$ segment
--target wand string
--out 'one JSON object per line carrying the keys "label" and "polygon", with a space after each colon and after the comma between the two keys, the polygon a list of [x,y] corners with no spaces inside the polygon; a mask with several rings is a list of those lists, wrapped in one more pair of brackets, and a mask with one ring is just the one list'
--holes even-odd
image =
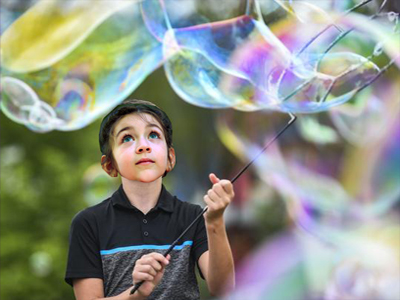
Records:
{"label": "wand string", "polygon": [[[248,163],[232,178],[231,183],[233,183],[252,165],[267,149],[271,144],[283,134],[283,132],[287,130],[293,123],[297,118],[294,114],[289,113],[291,118],[287,124],[273,137],[255,157]],[[196,217],[192,222],[182,233],[170,246],[163,255],[165,257],[170,253],[180,240],[190,229],[204,214],[208,209],[207,205]],[[136,283],[130,292],[131,295],[135,293],[145,281],[143,281]]]}

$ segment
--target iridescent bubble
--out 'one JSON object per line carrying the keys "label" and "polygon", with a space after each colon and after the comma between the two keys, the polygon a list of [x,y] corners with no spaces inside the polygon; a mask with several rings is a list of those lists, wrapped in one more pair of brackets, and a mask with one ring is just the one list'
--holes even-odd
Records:
{"label": "iridescent bubble", "polygon": [[[337,247],[328,246],[297,230],[287,230],[267,240],[249,256],[245,264],[237,267],[237,274],[236,290],[226,298],[232,300],[248,298],[255,299],[355,299],[359,300],[372,299],[396,299],[399,295],[399,261],[397,253],[400,245],[387,243],[391,240],[397,240],[395,235],[399,233],[399,227],[390,222],[382,222],[381,226],[370,226],[362,232],[343,233],[341,237],[342,245]],[[385,240],[376,235],[376,230],[382,230]]]}
{"label": "iridescent bubble", "polygon": [[36,71],[46,68],[55,63],[67,55],[77,47],[97,27],[106,19],[119,10],[126,8],[130,3],[130,1],[115,1],[111,7],[106,1],[99,1],[95,6],[89,1],[66,1],[52,0],[50,1],[40,1],[14,22],[3,34],[1,38],[2,44],[2,65],[9,70],[14,72],[21,73]]}
{"label": "iridescent bubble", "polygon": [[[1,57],[4,68],[2,75],[24,82],[24,88],[35,92],[41,101],[39,111],[37,106],[29,108],[40,122],[31,124],[34,130],[43,132],[55,129],[62,130],[72,130],[84,127],[106,111],[125,98],[153,71],[162,63],[161,46],[146,29],[140,16],[139,5],[131,1],[120,1],[108,11],[109,1],[99,1],[103,4],[96,8],[90,2],[74,1],[69,2],[67,7],[59,1],[41,1],[35,6],[8,29],[2,37],[2,49],[6,54]],[[2,105],[5,113],[20,123],[26,124],[27,119],[31,122],[32,118],[20,117],[27,112],[5,111],[10,107]],[[27,41],[36,39],[31,48],[28,44],[19,45],[18,40],[26,37]],[[45,24],[33,26],[42,16],[45,12]],[[3,85],[3,90],[7,91],[8,80]],[[69,31],[67,37],[63,34],[65,30]],[[39,35],[35,29],[44,31]],[[20,37],[15,41],[11,37]],[[58,14],[51,14],[54,10]],[[85,31],[79,30],[83,26]],[[35,55],[43,50],[42,54]],[[104,14],[99,14],[99,9]]]}
{"label": "iridescent bubble", "polygon": [[[321,111],[349,100],[357,89],[377,75],[379,69],[373,63],[359,55],[350,52],[319,55],[324,60],[314,58],[313,70],[309,69],[310,61],[305,65],[289,53],[287,48],[278,40],[274,36],[265,24],[257,21],[246,15],[219,24],[214,28],[208,24],[170,31],[169,43],[164,43],[164,47],[172,44],[175,52],[179,48],[177,55],[166,62],[167,75],[172,85],[181,97],[193,104],[209,107],[217,107],[232,106],[238,109],[249,110],[264,108],[269,108],[295,112],[312,112]],[[342,65],[342,71],[332,75],[332,68],[324,68],[330,72],[323,73],[321,65],[326,65],[329,60],[335,66]],[[284,90],[292,91],[290,95],[279,95],[276,88]],[[196,31],[199,38],[193,39],[185,37]],[[285,101],[297,94],[299,100]],[[290,78],[289,74],[298,79],[296,83]],[[240,37],[240,47],[235,47]],[[217,37],[225,37],[220,43]],[[332,101],[325,101],[329,96]],[[233,57],[229,62],[227,56]],[[180,73],[186,69],[188,73]],[[193,80],[185,80],[188,76]],[[205,50],[204,44],[208,46]]]}
{"label": "iridescent bubble", "polygon": [[[385,54],[393,59],[395,64],[400,68],[400,58],[399,53],[400,49],[399,38],[400,37],[399,32],[385,24],[385,22],[380,22],[379,18],[373,20],[363,15],[359,14],[351,14],[341,19],[343,24],[351,28],[356,28],[358,35],[354,36],[354,43],[360,43],[364,45],[368,45],[368,43],[373,43],[374,47],[377,43],[381,43]],[[367,50],[370,47],[366,46]],[[373,52],[373,47],[370,51]]]}
{"label": "iridescent bubble", "polygon": [[[367,226],[361,231],[342,235],[342,244],[336,256],[337,262],[332,270],[330,280],[326,283],[325,294],[326,299],[389,299],[398,297],[400,273],[398,267],[400,262],[396,254],[400,246],[396,240],[396,236],[399,232],[399,227],[392,224],[391,221],[387,221],[378,226]],[[381,230],[382,238],[377,232]]]}
{"label": "iridescent bubble", "polygon": [[312,142],[316,144],[322,144],[335,143],[339,141],[339,137],[335,130],[331,127],[320,123],[315,115],[308,115],[306,116],[302,116],[298,118],[297,123],[300,132],[304,139],[308,141]]}
{"label": "iridescent bubble", "polygon": [[[293,153],[293,157],[284,156],[279,149],[276,140],[255,163],[255,170],[259,178],[276,191],[286,203],[289,215],[295,224],[300,228],[323,239],[323,233],[331,227],[343,228],[347,226],[348,205],[351,199],[338,181],[324,173],[331,167],[327,164],[319,166],[320,172],[308,169],[299,161],[299,156],[303,156],[300,151]],[[259,125],[245,126],[254,119],[262,120],[262,114],[252,115],[225,119],[223,114],[218,123],[218,131],[223,143],[243,160],[250,160],[260,152],[263,144],[267,144],[271,136],[270,132],[274,127],[269,128]],[[314,165],[325,160],[315,158]],[[248,130],[243,130],[243,126]],[[249,140],[250,136],[254,138]]]}
{"label": "iridescent bubble", "polygon": [[4,77],[1,79],[2,93],[2,99],[0,106],[3,112],[11,119],[19,123],[25,124],[29,129],[39,132],[47,132],[65,125],[65,121],[57,117],[56,113],[50,105],[38,98],[38,96],[33,89],[24,82],[15,78],[9,77]]}
{"label": "iridescent bubble", "polygon": [[[281,94],[282,102],[281,106],[285,111],[294,112],[319,112],[349,101],[355,94],[359,87],[360,88],[367,82],[373,79],[378,74],[379,69],[375,64],[361,56],[350,53],[334,53],[327,54],[315,59],[315,75],[311,78],[299,78],[289,70],[286,71],[279,85],[279,93]],[[291,91],[288,95],[286,91]]]}
{"label": "iridescent bubble", "polygon": [[[214,107],[233,107],[247,110],[247,104],[258,103],[253,91],[258,85],[258,81],[275,69],[283,70],[288,67],[291,62],[291,54],[286,48],[269,30],[263,23],[256,21],[247,15],[213,25],[206,24],[183,29],[176,29],[168,36],[170,40],[174,39],[174,43],[170,42],[164,43],[164,53],[170,53],[170,45],[175,49],[179,46],[179,51],[165,63],[165,67],[168,79],[179,95],[189,102],[199,106]],[[230,62],[243,48],[246,43],[257,43],[257,41],[265,41],[265,45],[259,51],[265,53],[265,58],[259,59],[257,65],[253,62],[242,60],[241,65]],[[226,83],[227,77],[243,83],[239,90],[234,90]],[[265,90],[265,85],[259,87]],[[196,35],[196,39],[191,38]]]}
{"label": "iridescent bubble", "polygon": [[[203,3],[192,1],[187,2],[154,0],[138,1],[97,1],[95,6],[89,1],[66,1],[54,0],[38,2],[6,29],[1,38],[2,48],[2,75],[25,83],[25,87],[35,92],[41,104],[20,112],[11,110],[5,113],[19,123],[36,122],[28,126],[34,130],[44,132],[55,129],[72,131],[88,124],[128,96],[151,72],[164,63],[167,76],[174,90],[186,101],[195,105],[213,108],[231,107],[239,110],[250,111],[266,109],[288,112],[319,112],[349,101],[380,72],[380,68],[372,61],[371,53],[359,53],[348,47],[341,47],[347,43],[341,34],[342,28],[358,29],[360,17],[365,24],[366,17],[343,16],[313,2],[279,1],[280,9],[274,8],[281,15],[266,24],[258,1],[234,1],[222,2],[218,8],[207,8]],[[373,34],[385,41],[382,49],[385,53],[394,49],[384,26],[379,25]],[[231,9],[222,9],[229,4]]]}
{"label": "iridescent bubble", "polygon": [[2,110],[13,120],[18,122],[19,121],[29,124],[29,112],[28,107],[33,107],[39,100],[37,94],[27,84],[20,80],[14,78],[8,77],[1,77],[1,84],[2,100],[0,104],[2,106]]}
{"label": "iridescent bubble", "polygon": [[[340,133],[346,140],[354,145],[365,146],[374,144],[384,136],[390,125],[390,119],[388,116],[395,105],[394,103],[390,104],[389,101],[382,101],[390,97],[383,98],[373,94],[371,90],[365,90],[351,103],[347,103],[339,107],[333,108],[329,113],[333,122]],[[385,92],[392,97],[395,97],[397,89],[390,88]]]}
{"label": "iridescent bubble", "polygon": [[17,19],[34,4],[37,0],[4,0],[1,2],[0,17],[0,32],[2,35],[4,31]]}
{"label": "iridescent bubble", "polygon": [[[370,91],[364,90],[360,95],[367,106],[355,103],[358,113],[347,117],[359,121],[350,123],[348,128],[339,130],[364,139],[366,143],[347,146],[349,150],[343,152],[346,146],[345,141],[339,140],[336,146],[329,150],[319,141],[318,150],[292,134],[292,139],[285,138],[287,132],[283,136],[284,145],[281,152],[276,141],[255,163],[255,169],[260,179],[275,189],[287,204],[288,214],[297,226],[324,241],[330,243],[323,234],[333,229],[344,230],[360,226],[365,218],[375,218],[386,214],[398,203],[400,192],[398,184],[400,173],[397,162],[399,161],[397,136],[399,132],[396,117],[399,102],[394,95],[397,89],[382,89],[381,100],[371,97]],[[280,126],[270,124],[277,120],[262,112],[229,118],[222,114],[217,124],[221,140],[242,161],[250,160],[258,154],[267,142],[272,128],[283,127],[284,121],[279,121]],[[268,120],[268,127],[260,120]],[[330,126],[329,119],[321,117]],[[356,113],[356,109],[351,109],[349,113]],[[259,120],[259,124],[252,122],[252,120]],[[337,117],[344,120],[344,115]],[[334,127],[327,127],[332,131]],[[383,81],[384,88],[387,83]]]}
{"label": "iridescent bubble", "polygon": [[332,24],[335,22],[334,18],[327,13],[324,9],[318,6],[319,5],[325,6],[326,10],[327,3],[322,3],[325,1],[312,2],[312,3],[304,1],[286,1],[276,0],[277,3],[282,7],[290,14],[294,16],[299,22],[304,23],[308,23],[312,22],[313,23],[317,22],[319,24],[323,24],[327,25]]}

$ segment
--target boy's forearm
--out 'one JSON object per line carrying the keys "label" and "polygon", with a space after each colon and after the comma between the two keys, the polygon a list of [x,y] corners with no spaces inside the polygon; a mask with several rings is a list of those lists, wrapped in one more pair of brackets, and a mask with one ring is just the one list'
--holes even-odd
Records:
{"label": "boy's forearm", "polygon": [[224,291],[228,291],[233,289],[235,285],[235,281],[234,264],[232,254],[227,235],[223,218],[216,220],[211,223],[206,222],[206,228],[208,237],[209,255],[208,267],[207,282],[208,287],[211,294],[216,295],[223,293]]}
{"label": "boy's forearm", "polygon": [[[122,293],[116,296],[108,297],[104,298],[86,299],[89,300],[143,300],[146,298],[142,296],[137,292],[132,295],[130,295],[130,292],[133,287],[131,287]],[[79,299],[77,298],[77,300],[81,300]]]}

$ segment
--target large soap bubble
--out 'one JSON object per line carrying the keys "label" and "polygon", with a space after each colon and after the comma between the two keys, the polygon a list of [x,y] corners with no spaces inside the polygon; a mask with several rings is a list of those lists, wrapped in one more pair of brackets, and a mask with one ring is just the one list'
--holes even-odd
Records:
{"label": "large soap bubble", "polygon": [[362,300],[369,299],[389,300],[399,298],[399,266],[400,262],[397,254],[400,248],[397,237],[400,229],[394,220],[381,220],[381,221],[362,230],[344,233],[341,240],[341,246],[337,247],[317,243],[312,237],[303,234],[297,230],[290,230],[273,237],[254,251],[244,264],[237,267],[237,278],[235,291],[224,299],[235,300],[247,298],[260,300],[267,299],[325,299],[329,300],[342,299]]}
{"label": "large soap bubble", "polygon": [[[24,124],[34,131],[71,130],[82,128],[129,96],[155,69],[164,64],[167,77],[173,88],[182,99],[194,105],[211,108],[229,107],[245,111],[267,109],[289,112],[320,112],[350,101],[359,91],[372,82],[385,70],[385,64],[374,59],[384,50],[397,51],[393,44],[393,31],[397,30],[397,15],[389,14],[385,23],[355,13],[339,5],[335,11],[311,1],[220,1],[217,6],[214,2],[146,0],[88,1],[41,0],[29,2],[30,7],[21,14],[15,13],[11,7],[2,4],[2,27],[1,31],[2,99],[1,110],[15,122]],[[362,34],[359,24],[369,19],[375,35],[380,35],[379,46],[366,51],[348,47],[348,42]]]}
{"label": "large soap bubble", "polygon": [[[124,99],[152,72],[162,63],[161,45],[146,29],[141,18],[138,5],[131,1],[115,1],[112,5],[106,1],[96,2],[96,6],[89,1],[41,1],[13,23],[2,35],[2,109],[4,113],[17,122],[24,124],[36,131],[69,130],[82,128]],[[32,99],[18,97],[28,93]],[[21,45],[20,40],[29,41]]]}

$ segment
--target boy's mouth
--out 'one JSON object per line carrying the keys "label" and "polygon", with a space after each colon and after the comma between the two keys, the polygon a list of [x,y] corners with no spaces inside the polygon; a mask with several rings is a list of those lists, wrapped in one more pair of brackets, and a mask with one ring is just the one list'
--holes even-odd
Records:
{"label": "boy's mouth", "polygon": [[154,161],[148,158],[143,158],[139,160],[136,164],[136,165],[143,164],[147,164],[154,163]]}

